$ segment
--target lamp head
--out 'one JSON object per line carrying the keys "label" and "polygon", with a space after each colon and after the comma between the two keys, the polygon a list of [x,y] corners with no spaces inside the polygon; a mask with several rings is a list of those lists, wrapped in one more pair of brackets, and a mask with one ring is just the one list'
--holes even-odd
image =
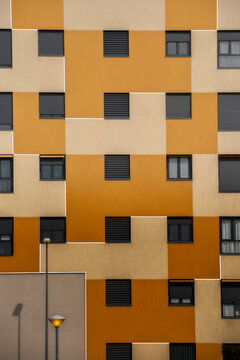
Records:
{"label": "lamp head", "polygon": [[45,238],[44,238],[42,242],[46,244],[46,243],[50,243],[51,241],[52,240],[48,237],[47,237]]}
{"label": "lamp head", "polygon": [[57,315],[55,315],[53,316],[48,319],[55,328],[57,328],[61,326],[65,319],[63,316]]}

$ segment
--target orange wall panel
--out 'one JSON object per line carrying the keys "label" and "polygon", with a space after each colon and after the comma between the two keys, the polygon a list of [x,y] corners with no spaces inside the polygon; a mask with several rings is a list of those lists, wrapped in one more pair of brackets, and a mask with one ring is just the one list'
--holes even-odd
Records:
{"label": "orange wall panel", "polygon": [[196,356],[197,360],[221,360],[223,359],[221,351],[222,351],[222,344],[211,344],[200,343],[196,344]]}

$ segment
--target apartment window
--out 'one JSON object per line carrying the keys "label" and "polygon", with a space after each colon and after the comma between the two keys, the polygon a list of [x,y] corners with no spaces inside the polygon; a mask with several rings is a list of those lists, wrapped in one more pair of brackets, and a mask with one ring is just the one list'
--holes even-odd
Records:
{"label": "apartment window", "polygon": [[236,68],[240,68],[240,31],[218,31],[218,68],[222,68],[225,69],[229,68],[232,69]]}
{"label": "apartment window", "polygon": [[106,346],[106,360],[132,360],[132,344],[130,343],[107,343]]}
{"label": "apartment window", "polygon": [[223,360],[239,360],[240,358],[240,344],[222,344],[222,348]]}
{"label": "apartment window", "polygon": [[219,156],[219,192],[231,193],[240,192],[240,156]]}
{"label": "apartment window", "polygon": [[0,218],[0,256],[9,256],[13,255],[13,218]]}
{"label": "apartment window", "polygon": [[131,241],[131,218],[129,217],[105,217],[105,239],[106,243],[130,243]]}
{"label": "apartment window", "polygon": [[128,57],[129,55],[129,35],[128,31],[105,31],[103,32],[104,40],[104,57]]}
{"label": "apartment window", "polygon": [[222,317],[225,318],[240,318],[240,282],[228,282],[222,281],[221,284],[222,307]]}
{"label": "apartment window", "polygon": [[170,180],[191,180],[192,178],[192,157],[190,156],[167,156],[167,179]]}
{"label": "apartment window", "polygon": [[221,93],[223,94],[218,94],[218,130],[223,131],[240,131],[240,93]]}
{"label": "apartment window", "polygon": [[65,217],[53,217],[55,218],[47,217],[43,217],[41,218],[40,219],[40,241],[43,242],[44,238],[50,238],[51,242],[56,243],[65,243],[66,241],[66,221]]}
{"label": "apartment window", "polygon": [[40,180],[44,180],[48,181],[55,180],[53,181],[61,180],[65,180],[65,157],[61,156],[63,157],[40,157]]}
{"label": "apartment window", "polygon": [[0,67],[6,68],[11,67],[12,67],[12,30],[2,29],[0,31]]}
{"label": "apartment window", "polygon": [[190,343],[171,343],[169,348],[170,350],[170,360],[196,360],[196,344]]}
{"label": "apartment window", "polygon": [[193,306],[194,304],[194,282],[192,281],[179,281],[169,280],[169,305],[174,306]]}
{"label": "apartment window", "polygon": [[127,279],[119,279],[115,280],[106,280],[106,306],[131,306],[131,280]]}
{"label": "apartment window", "polygon": [[221,250],[221,254],[225,255],[226,254],[234,255],[239,254],[240,254],[240,218],[232,217],[234,218],[220,218],[220,230]]}
{"label": "apartment window", "polygon": [[13,116],[12,112],[13,108],[12,99],[12,93],[0,93],[0,130],[11,130],[12,128],[13,120]]}
{"label": "apartment window", "polygon": [[107,119],[129,119],[129,93],[105,93],[104,96],[104,118]]}
{"label": "apartment window", "polygon": [[180,94],[173,93],[171,94],[166,94],[166,118],[169,119],[190,119],[191,117],[191,94]]}
{"label": "apartment window", "polygon": [[105,180],[130,180],[130,155],[105,155]]}
{"label": "apartment window", "polygon": [[51,30],[38,30],[38,55],[41,56],[64,56],[64,31],[58,30],[59,31]]}
{"label": "apartment window", "polygon": [[176,217],[168,217],[167,221],[168,231],[168,242],[171,243],[192,243],[193,241],[193,219],[189,217],[190,218]]}
{"label": "apartment window", "polygon": [[13,191],[13,159],[11,158],[0,158],[0,193],[12,193]]}
{"label": "apartment window", "polygon": [[65,118],[65,94],[63,93],[40,93],[39,96],[39,117],[45,119],[43,118],[49,119],[54,118],[58,119],[61,118]]}
{"label": "apartment window", "polygon": [[166,56],[169,57],[187,57],[191,56],[191,32],[189,31],[166,31],[165,35],[166,43]]}

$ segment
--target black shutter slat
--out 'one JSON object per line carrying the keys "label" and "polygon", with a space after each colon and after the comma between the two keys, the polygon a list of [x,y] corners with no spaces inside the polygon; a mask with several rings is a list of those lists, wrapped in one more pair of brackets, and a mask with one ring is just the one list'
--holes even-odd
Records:
{"label": "black shutter slat", "polygon": [[129,180],[130,178],[130,156],[128,155],[105,155],[105,180]]}
{"label": "black shutter slat", "polygon": [[104,31],[104,56],[107,57],[125,57],[129,56],[129,36],[128,31]]}
{"label": "black shutter slat", "polygon": [[170,344],[170,360],[196,360],[196,345],[194,344]]}
{"label": "black shutter slat", "polygon": [[229,93],[227,94],[218,94],[218,128],[219,130],[228,131],[240,131],[240,93]]}
{"label": "black shutter slat", "polygon": [[130,243],[131,241],[131,218],[129,217],[106,217],[105,220],[105,239],[106,243]]}
{"label": "black shutter slat", "polygon": [[219,192],[230,192],[228,193],[240,192],[240,157],[238,156],[219,156]]}
{"label": "black shutter slat", "polygon": [[166,31],[165,37],[166,35],[166,41],[169,42],[190,42],[191,40],[191,32],[189,31],[182,31],[184,32],[178,31]]}
{"label": "black shutter slat", "polygon": [[104,118],[109,119],[128,119],[129,117],[129,94],[127,93],[105,93],[104,96]]}
{"label": "black shutter slat", "polygon": [[130,306],[131,304],[131,280],[122,280],[116,279],[118,280],[106,280],[106,305],[109,306]]}
{"label": "black shutter slat", "polygon": [[132,344],[130,343],[107,343],[106,346],[106,359],[109,360],[132,360]]}
{"label": "black shutter slat", "polygon": [[0,218],[0,234],[3,235],[12,235],[13,233],[13,218]]}
{"label": "black shutter slat", "polygon": [[227,283],[223,282],[222,285],[222,301],[227,302],[240,301],[240,283],[238,282],[234,283],[234,282]]}
{"label": "black shutter slat", "polygon": [[240,39],[240,31],[218,31],[217,33],[218,41],[239,41]]}

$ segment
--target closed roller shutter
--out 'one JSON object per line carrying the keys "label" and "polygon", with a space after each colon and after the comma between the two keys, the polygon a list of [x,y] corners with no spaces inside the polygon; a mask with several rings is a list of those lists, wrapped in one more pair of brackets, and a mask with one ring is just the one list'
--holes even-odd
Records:
{"label": "closed roller shutter", "polygon": [[170,360],[195,360],[196,358],[196,345],[194,344],[170,344]]}
{"label": "closed roller shutter", "polygon": [[105,180],[129,180],[130,178],[130,156],[128,155],[105,155]]}
{"label": "closed roller shutter", "polygon": [[131,230],[130,232],[131,224],[131,218],[129,217],[106,217],[105,220],[105,241],[108,243],[130,243],[131,241]]}
{"label": "closed roller shutter", "polygon": [[128,119],[129,117],[129,94],[127,93],[105,93],[104,96],[104,118],[107,119]]}
{"label": "closed roller shutter", "polygon": [[129,56],[129,36],[128,31],[104,31],[104,56],[107,57],[125,57]]}
{"label": "closed roller shutter", "polygon": [[109,360],[132,360],[132,344],[130,343],[109,343],[107,344],[106,345],[106,359]]}
{"label": "closed roller shutter", "polygon": [[112,280],[106,280],[106,305],[109,306],[130,306],[131,304],[131,280],[127,279],[127,280],[120,279],[114,280],[116,279]]}

